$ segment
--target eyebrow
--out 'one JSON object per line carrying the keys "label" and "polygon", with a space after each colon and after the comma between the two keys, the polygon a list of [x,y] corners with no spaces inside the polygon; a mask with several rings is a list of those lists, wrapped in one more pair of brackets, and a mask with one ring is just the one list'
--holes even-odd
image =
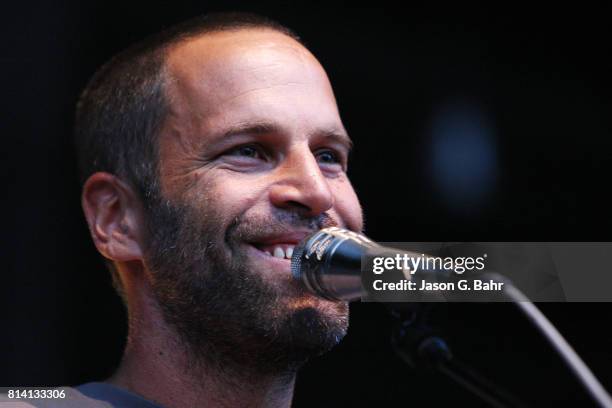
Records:
{"label": "eyebrow", "polygon": [[[268,122],[244,122],[225,130],[219,138],[223,139],[240,134],[251,135],[261,135],[275,133],[285,133],[283,129],[274,123]],[[307,136],[312,137],[319,137],[325,139],[329,139],[342,145],[350,151],[353,147],[353,142],[343,128],[339,129],[335,127],[330,128],[324,128],[318,129]]]}

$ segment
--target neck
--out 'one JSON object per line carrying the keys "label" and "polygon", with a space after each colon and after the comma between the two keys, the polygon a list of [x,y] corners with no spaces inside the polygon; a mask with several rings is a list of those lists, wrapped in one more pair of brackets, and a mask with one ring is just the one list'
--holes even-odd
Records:
{"label": "neck", "polygon": [[289,407],[292,401],[295,378],[295,372],[263,375],[254,374],[252,370],[228,370],[216,364],[193,363],[190,352],[179,340],[174,330],[166,325],[155,301],[142,290],[137,293],[130,293],[128,307],[129,333],[125,352],[118,370],[107,382],[139,395],[164,407],[175,408],[199,406],[214,407]]}

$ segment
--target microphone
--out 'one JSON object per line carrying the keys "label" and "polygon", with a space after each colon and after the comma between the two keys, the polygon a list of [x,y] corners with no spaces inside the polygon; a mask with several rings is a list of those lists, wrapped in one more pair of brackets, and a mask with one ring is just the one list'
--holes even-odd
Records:
{"label": "microphone", "polygon": [[[329,227],[320,230],[306,237],[294,250],[291,261],[291,273],[296,280],[301,281],[310,292],[325,299],[337,301],[348,301],[360,299],[362,290],[361,272],[362,264],[362,258],[366,255],[375,253],[378,255],[386,253],[401,254],[406,254],[413,257],[418,257],[422,255],[379,245],[362,234],[336,227]],[[429,270],[427,275],[435,274],[438,279],[449,274],[445,271]],[[412,280],[419,279],[413,275]]]}
{"label": "microphone", "polygon": [[[362,261],[368,257],[388,255],[393,257],[398,254],[414,258],[430,257],[428,255],[382,246],[371,240],[362,234],[336,227],[329,227],[320,230],[304,238],[294,250],[291,261],[291,272],[294,278],[299,281],[312,293],[327,300],[340,301],[350,301],[359,299],[362,295]],[[433,280],[439,282],[449,282],[456,281],[457,275],[448,269],[431,268],[427,269],[419,268],[419,272],[410,274],[406,270],[397,272],[402,274],[401,278],[405,278],[419,285],[422,280]],[[442,296],[434,293],[421,295],[428,296],[429,301]]]}

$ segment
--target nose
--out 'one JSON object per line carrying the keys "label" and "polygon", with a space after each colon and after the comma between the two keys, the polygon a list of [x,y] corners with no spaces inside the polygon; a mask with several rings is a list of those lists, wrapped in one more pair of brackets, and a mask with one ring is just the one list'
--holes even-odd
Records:
{"label": "nose", "polygon": [[277,169],[279,179],[270,187],[269,194],[270,200],[274,206],[280,208],[298,210],[305,216],[317,216],[330,209],[334,204],[334,197],[327,180],[314,156],[307,146],[305,147],[291,150]]}

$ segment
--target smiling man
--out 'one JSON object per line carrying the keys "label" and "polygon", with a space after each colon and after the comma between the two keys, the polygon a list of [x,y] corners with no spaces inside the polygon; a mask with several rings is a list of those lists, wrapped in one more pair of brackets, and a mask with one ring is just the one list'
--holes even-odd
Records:
{"label": "smiling man", "polygon": [[272,21],[251,15],[223,14],[195,19],[168,30],[120,54],[99,70],[82,95],[77,108],[76,137],[83,176],[82,203],[93,241],[110,266],[116,286],[128,308],[129,338],[120,366],[110,380],[78,386],[74,393],[92,405],[104,401],[123,406],[209,407],[222,406],[288,406],[291,402],[296,371],[307,359],[327,351],[341,340],[348,326],[348,305],[314,298],[291,279],[289,258],[295,245],[306,235],[325,226],[336,225],[360,232],[363,214],[346,172],[350,142],[340,118],[331,85],[321,65],[292,32]]}

